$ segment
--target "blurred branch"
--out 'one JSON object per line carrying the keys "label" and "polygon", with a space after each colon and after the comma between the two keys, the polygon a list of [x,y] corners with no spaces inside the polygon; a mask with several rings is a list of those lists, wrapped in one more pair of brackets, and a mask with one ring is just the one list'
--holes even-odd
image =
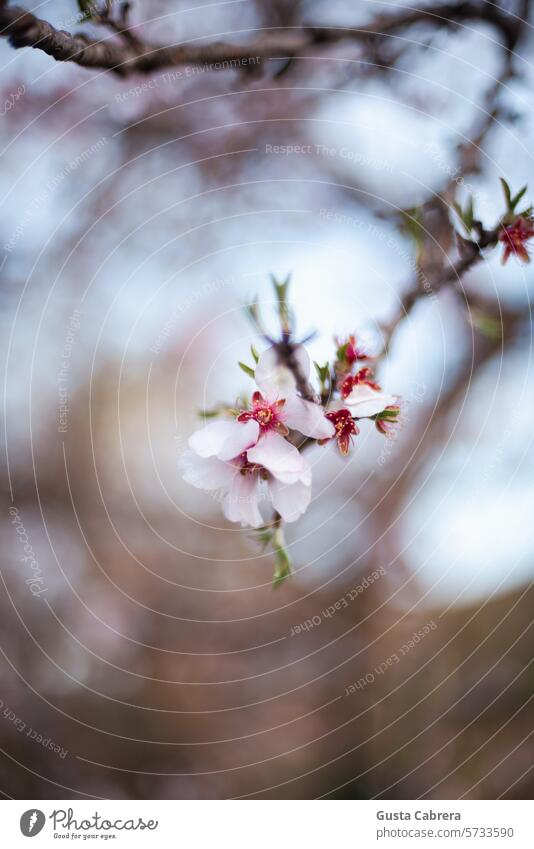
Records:
{"label": "blurred branch", "polygon": [[461,286],[462,277],[484,257],[483,250],[489,248],[496,247],[498,240],[499,226],[489,230],[484,229],[481,223],[477,221],[474,225],[478,236],[476,240],[458,238],[460,256],[457,261],[444,266],[437,275],[432,279],[419,275],[417,281],[404,295],[398,310],[396,314],[390,322],[382,326],[383,354],[387,352],[392,338],[398,326],[409,314],[417,302],[429,295],[435,295],[444,288],[451,285],[466,298],[466,294]]}
{"label": "blurred branch", "polygon": [[128,2],[121,3],[118,20],[112,15],[112,0],[108,0],[101,9],[96,9],[92,12],[91,19],[95,22],[107,27],[116,34],[122,37],[135,52],[137,54],[141,53],[144,49],[143,43],[132,30],[130,26],[129,17],[132,5]]}
{"label": "blurred branch", "polygon": [[[450,228],[448,217],[450,204],[454,202],[457,187],[462,184],[466,175],[480,172],[482,148],[487,136],[501,117],[508,117],[499,101],[503,87],[514,77],[513,59],[515,46],[519,40],[521,23],[528,16],[529,0],[522,0],[516,20],[518,24],[509,30],[506,41],[507,45],[501,70],[486,92],[481,107],[482,117],[474,126],[468,140],[458,145],[458,167],[454,169],[446,185],[437,195],[418,208],[423,220],[419,223],[423,237],[417,261],[417,279],[404,295],[396,316],[387,324],[383,326],[383,354],[387,351],[396,328],[419,300],[428,294],[434,294],[451,284],[469,306],[469,297],[461,285],[462,277],[483,258],[482,250],[496,246],[500,224],[491,230],[485,230],[479,221],[475,222],[477,240],[458,238],[460,257],[454,264],[445,265],[441,258],[448,243]],[[427,224],[428,213],[433,214],[437,222]]]}
{"label": "blurred branch", "polygon": [[316,47],[322,47],[347,40],[371,47],[381,38],[394,35],[412,25],[423,23],[439,28],[449,28],[465,21],[479,21],[491,24],[499,31],[506,49],[512,49],[521,27],[521,19],[505,12],[495,5],[483,2],[447,3],[424,9],[410,9],[391,15],[379,15],[365,27],[303,26],[274,30],[248,45],[234,45],[221,42],[199,45],[156,45],[132,35],[130,29],[124,21],[112,22],[109,5],[98,12],[95,20],[112,27],[116,34],[126,36],[121,40],[116,39],[94,40],[82,34],[71,34],[54,26],[19,6],[9,6],[7,0],[0,0],[0,34],[8,39],[14,48],[32,47],[43,51],[58,61],[70,61],[85,67],[112,70],[124,76],[138,72],[145,73],[180,65],[205,65],[284,57],[296,57],[304,51]]}

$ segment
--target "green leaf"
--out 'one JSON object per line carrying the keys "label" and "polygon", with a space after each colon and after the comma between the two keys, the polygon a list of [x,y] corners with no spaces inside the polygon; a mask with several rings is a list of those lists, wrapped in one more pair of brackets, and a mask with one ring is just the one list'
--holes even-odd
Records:
{"label": "green leaf", "polygon": [[259,310],[259,304],[256,298],[252,303],[245,305],[245,311],[248,317],[259,331],[263,333]]}
{"label": "green leaf", "polygon": [[255,375],[255,371],[250,367],[242,362],[239,361],[238,364],[242,371],[250,377],[254,379]]}
{"label": "green leaf", "polygon": [[512,196],[510,187],[504,178],[500,178],[500,179],[504,194],[507,208],[507,213],[514,213],[517,206],[520,201],[524,196],[528,187],[527,185],[523,186],[516,194]]}
{"label": "green leaf", "polygon": [[318,378],[323,385],[326,382],[330,373],[330,369],[328,361],[324,366],[320,366],[315,360],[314,365]]}
{"label": "green leaf", "polygon": [[508,211],[511,211],[513,209],[512,205],[512,201],[511,190],[509,185],[505,179],[501,177],[500,180],[504,195]]}
{"label": "green leaf", "polygon": [[214,408],[212,409],[202,409],[198,410],[197,415],[201,418],[207,419],[217,417],[220,413],[220,408]]}
{"label": "green leaf", "polygon": [[241,394],[237,396],[235,403],[235,407],[236,415],[238,411],[242,411],[248,409],[250,402],[249,396],[245,393],[241,393]]}
{"label": "green leaf", "polygon": [[452,206],[464,228],[468,236],[470,237],[473,226],[474,216],[474,201],[472,196],[470,195],[464,210],[459,203],[455,201],[452,202]]}
{"label": "green leaf", "polygon": [[98,18],[99,11],[97,3],[93,0],[78,0],[78,5],[80,12],[79,20],[82,24],[85,20],[86,21],[92,20],[94,18]]}
{"label": "green leaf", "polygon": [[417,250],[420,251],[424,242],[425,233],[423,225],[423,211],[421,206],[401,210],[401,228],[408,236],[412,238],[415,243]]}
{"label": "green leaf", "polygon": [[523,197],[525,194],[527,190],[527,185],[525,185],[511,200],[511,209],[514,210],[519,202]]}
{"label": "green leaf", "polygon": [[239,409],[230,407],[223,404],[221,404],[209,409],[199,409],[197,413],[198,416],[205,419],[210,419],[219,416],[230,416],[234,417],[238,415],[241,410]]}
{"label": "green leaf", "polygon": [[470,232],[473,226],[474,214],[474,200],[471,194],[464,210],[464,220],[467,228],[468,228]]}
{"label": "green leaf", "polygon": [[291,276],[289,273],[283,281],[279,282],[274,275],[270,274],[271,281],[275,290],[278,304],[278,310],[281,326],[283,333],[291,333],[292,317],[287,298],[289,285],[291,280]]}
{"label": "green leaf", "polygon": [[256,364],[258,363],[259,359],[259,354],[253,344],[252,346],[251,344],[250,348],[252,356]]}
{"label": "green leaf", "polygon": [[336,353],[336,357],[339,361],[343,362],[346,358],[346,354],[348,347],[349,343],[347,342],[342,345],[338,347]]}
{"label": "green leaf", "polygon": [[400,413],[400,409],[396,404],[394,409],[385,409],[376,415],[376,420],[396,420]]}

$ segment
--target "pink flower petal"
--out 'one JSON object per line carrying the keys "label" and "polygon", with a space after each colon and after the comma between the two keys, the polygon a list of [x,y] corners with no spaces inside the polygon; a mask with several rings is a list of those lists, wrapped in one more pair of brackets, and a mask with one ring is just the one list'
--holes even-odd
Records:
{"label": "pink flower petal", "polygon": [[394,404],[396,400],[395,396],[390,395],[374,390],[366,384],[360,384],[355,386],[348,397],[343,402],[344,406],[350,409],[351,413],[356,417],[366,417],[375,415],[383,410],[388,406]]}
{"label": "pink flower petal", "polygon": [[325,439],[330,438],[335,434],[335,429],[333,425],[325,416],[323,408],[319,405],[305,400],[295,395],[286,398],[283,410],[284,420],[288,427],[297,430],[304,435],[316,439]]}
{"label": "pink flower petal", "polygon": [[309,505],[311,497],[311,485],[303,483],[299,481],[293,484],[285,484],[275,479],[271,479],[268,484],[269,491],[274,508],[280,515],[284,521],[289,522],[296,521],[305,512]]}
{"label": "pink flower petal", "polygon": [[255,446],[247,451],[247,457],[250,462],[257,463],[263,466],[275,477],[284,483],[294,483],[302,478],[306,479],[308,474],[308,465],[297,449],[284,438],[271,430],[260,438]]}
{"label": "pink flower petal", "polygon": [[259,424],[253,420],[244,423],[233,421],[219,421],[213,422],[198,430],[189,438],[189,445],[192,450],[201,457],[216,456],[223,460],[230,460],[237,456],[257,441],[259,430]]}
{"label": "pink flower petal", "polygon": [[235,466],[224,462],[215,457],[202,458],[193,451],[186,451],[182,458],[183,480],[197,488],[209,491],[220,489],[226,491],[230,488],[234,477],[238,472]]}
{"label": "pink flower petal", "polygon": [[243,475],[239,473],[235,475],[230,490],[223,501],[223,511],[227,519],[232,522],[236,522],[253,527],[259,527],[265,523],[259,510],[258,504],[261,499],[261,492],[259,486],[259,479],[257,474],[250,474]]}
{"label": "pink flower petal", "polygon": [[[291,371],[285,366],[279,363],[276,348],[273,346],[263,351],[255,368],[255,380],[260,390],[271,399],[284,398],[296,393],[296,381]],[[309,357],[304,347],[300,345],[295,348],[295,357],[303,374],[308,378],[311,366]]]}

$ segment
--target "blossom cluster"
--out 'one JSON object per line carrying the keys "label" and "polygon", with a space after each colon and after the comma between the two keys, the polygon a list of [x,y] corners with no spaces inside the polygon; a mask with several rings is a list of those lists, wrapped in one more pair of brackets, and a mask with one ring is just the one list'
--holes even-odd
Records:
{"label": "blossom cluster", "polygon": [[459,203],[453,201],[453,207],[470,239],[474,233],[481,247],[495,248],[499,243],[503,245],[501,260],[504,266],[511,256],[523,263],[530,263],[529,243],[534,237],[534,211],[531,205],[527,206],[520,210],[519,207],[527,191],[526,185],[514,194],[504,177],[500,179],[505,201],[505,212],[500,218],[495,228],[491,230],[486,230],[475,216],[474,205],[474,200],[471,195],[463,208]]}
{"label": "blossom cluster", "polygon": [[254,528],[263,528],[267,523],[260,511],[260,503],[268,496],[276,515],[286,522],[293,522],[303,515],[310,503],[312,471],[304,450],[310,443],[325,444],[334,441],[343,455],[348,453],[353,437],[359,433],[358,420],[373,419],[380,432],[386,434],[398,418],[400,409],[394,396],[384,393],[373,379],[370,366],[359,367],[359,361],[370,359],[357,345],[354,337],[339,345],[334,365],[316,366],[321,383],[322,397],[309,401],[299,394],[297,374],[309,384],[311,361],[302,343],[291,346],[291,368],[284,360],[279,345],[273,344],[260,355],[255,354],[255,370],[248,369],[257,387],[245,409],[227,409],[225,418],[208,423],[189,438],[189,448],[184,457],[184,479],[197,488],[222,494],[223,513],[229,521]]}
{"label": "blossom cluster", "polygon": [[504,246],[502,258],[503,266],[508,260],[512,256],[524,263],[530,262],[530,257],[527,242],[534,237],[534,220],[532,215],[533,211],[531,206],[526,207],[522,211],[518,211],[518,206],[527,192],[527,185],[524,186],[514,195],[506,180],[500,178],[506,205],[506,211],[501,220],[498,230],[498,239]]}
{"label": "blossom cluster", "polygon": [[[318,393],[310,383],[311,361],[303,343],[295,341],[293,315],[286,299],[290,277],[279,283],[273,276],[281,337],[274,341],[264,329],[256,300],[246,308],[261,337],[270,343],[261,355],[252,347],[255,368],[238,364],[256,383],[250,400],[236,408],[224,407],[215,412],[222,416],[193,433],[183,460],[185,480],[197,488],[219,494],[224,514],[229,521],[259,530],[259,539],[272,547],[276,557],[275,582],[282,581],[291,570],[283,538],[282,522],[294,522],[306,512],[311,499],[312,468],[304,452],[310,444],[323,445],[334,443],[341,455],[348,456],[363,420],[372,420],[381,435],[390,436],[400,421],[400,407],[397,397],[383,391],[374,374],[375,360],[353,335],[336,340],[335,358],[323,365],[314,364],[319,385]],[[467,235],[467,239],[457,234],[457,242],[464,271],[483,256],[482,251],[503,245],[503,263],[512,256],[524,262],[530,261],[528,242],[534,238],[534,216],[532,207],[520,208],[527,186],[514,194],[505,180],[501,179],[506,209],[493,228],[487,229],[475,215],[473,197],[463,207],[454,201],[453,207]],[[259,506],[266,498],[275,513],[267,520]],[[413,233],[421,250],[418,219],[409,214],[408,219],[416,224]]]}

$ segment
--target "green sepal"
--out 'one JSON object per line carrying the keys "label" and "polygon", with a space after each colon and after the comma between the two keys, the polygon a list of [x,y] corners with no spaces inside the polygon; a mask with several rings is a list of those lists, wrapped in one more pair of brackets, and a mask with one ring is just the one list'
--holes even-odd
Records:
{"label": "green sepal", "polygon": [[382,420],[392,421],[396,421],[399,416],[400,412],[400,407],[397,405],[390,405],[395,407],[395,409],[386,409],[374,415],[369,417],[371,419],[375,421]]}
{"label": "green sepal", "polygon": [[249,366],[240,361],[239,360],[238,364],[240,368],[241,368],[243,372],[253,379],[255,378],[255,371]]}

